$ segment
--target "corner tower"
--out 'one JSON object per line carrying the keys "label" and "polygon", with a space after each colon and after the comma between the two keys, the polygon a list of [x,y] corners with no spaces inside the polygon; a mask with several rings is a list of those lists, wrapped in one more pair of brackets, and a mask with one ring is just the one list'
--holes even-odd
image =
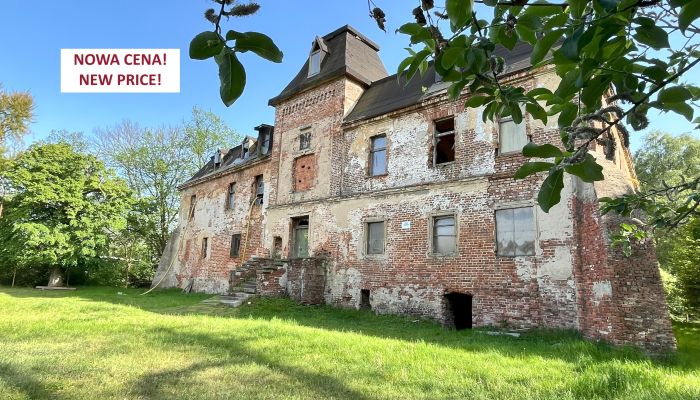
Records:
{"label": "corner tower", "polygon": [[333,139],[342,134],[341,125],[343,118],[350,111],[366,88],[372,83],[387,76],[387,72],[378,54],[379,46],[350,26],[346,25],[322,37],[316,37],[311,43],[308,59],[288,85],[275,97],[269,100],[269,104],[276,108],[275,137],[273,151],[273,170],[277,172],[271,185],[271,204],[279,206],[313,200],[319,200],[337,193],[340,188],[340,163],[334,163],[342,153],[339,142]]}

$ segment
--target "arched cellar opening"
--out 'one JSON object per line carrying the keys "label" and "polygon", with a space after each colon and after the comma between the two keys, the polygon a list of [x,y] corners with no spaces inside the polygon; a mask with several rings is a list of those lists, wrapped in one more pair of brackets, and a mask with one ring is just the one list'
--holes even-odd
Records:
{"label": "arched cellar opening", "polygon": [[445,294],[446,306],[446,321],[447,325],[454,326],[456,330],[471,329],[472,327],[472,296],[468,294],[452,292]]}

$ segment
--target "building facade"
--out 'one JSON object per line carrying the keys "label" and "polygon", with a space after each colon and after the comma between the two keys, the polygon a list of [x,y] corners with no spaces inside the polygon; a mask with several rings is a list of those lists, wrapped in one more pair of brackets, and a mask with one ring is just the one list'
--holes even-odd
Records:
{"label": "building facade", "polygon": [[[508,119],[482,122],[481,109],[465,109],[466,90],[458,101],[449,101],[444,84],[431,71],[407,82],[387,73],[378,55],[378,46],[348,25],[313,41],[307,62],[284,90],[269,102],[276,109],[275,126],[257,126],[258,136],[224,153],[217,153],[201,171],[183,185],[179,227],[167,247],[154,282],[209,293],[228,293],[247,280],[254,280],[261,295],[287,295],[304,302],[371,309],[378,313],[407,314],[436,320],[458,328],[495,325],[523,329],[541,327],[579,330],[588,338],[661,350],[675,346],[652,244],[638,243],[632,258],[625,258],[609,245],[609,235],[621,221],[599,213],[598,198],[632,191],[636,182],[629,152],[621,143],[614,161],[605,160],[600,149],[593,149],[605,171],[606,180],[592,185],[567,174],[561,202],[545,214],[535,203],[544,176],[513,180],[514,171],[525,161],[519,150],[527,143],[557,143],[560,134],[554,118],[546,125],[527,116],[521,125]],[[559,79],[550,67],[530,68],[528,46],[520,45],[511,51],[498,50],[506,63],[506,81],[529,87],[556,88]]]}

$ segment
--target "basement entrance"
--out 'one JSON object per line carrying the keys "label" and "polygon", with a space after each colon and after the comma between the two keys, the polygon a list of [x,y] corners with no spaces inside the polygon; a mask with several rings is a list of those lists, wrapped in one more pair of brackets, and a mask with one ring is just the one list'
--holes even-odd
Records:
{"label": "basement entrance", "polygon": [[456,330],[471,329],[472,327],[472,296],[468,294],[458,293],[449,293],[444,296],[447,301],[446,307],[447,317],[447,321],[451,321],[456,329]]}

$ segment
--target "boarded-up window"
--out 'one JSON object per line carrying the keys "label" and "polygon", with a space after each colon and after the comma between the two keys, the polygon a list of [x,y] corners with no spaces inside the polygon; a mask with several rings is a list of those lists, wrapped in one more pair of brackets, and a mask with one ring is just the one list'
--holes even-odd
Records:
{"label": "boarded-up window", "polygon": [[438,216],[433,218],[433,253],[438,254],[453,254],[456,250],[456,234],[455,217],[451,215],[452,216]]}
{"label": "boarded-up window", "polygon": [[241,235],[239,234],[235,234],[233,235],[232,235],[230,251],[230,257],[237,257],[239,256],[241,241]]}
{"label": "boarded-up window", "polygon": [[386,156],[386,135],[380,135],[371,138],[370,159],[370,175],[372,176],[383,175],[387,173]]}
{"label": "boarded-up window", "polygon": [[228,189],[227,204],[227,208],[232,210],[235,206],[235,197],[236,183],[234,182],[229,185]]}
{"label": "boarded-up window", "polygon": [[201,258],[207,258],[208,244],[208,237],[207,239],[206,237],[202,239],[202,243]]}
{"label": "boarded-up window", "polygon": [[315,174],[315,158],[314,154],[310,154],[299,157],[294,160],[293,171],[293,183],[294,191],[299,192],[309,190],[314,186]]}
{"label": "boarded-up window", "polygon": [[531,255],[535,255],[535,226],[532,206],[523,208],[505,209],[496,211],[497,254],[501,256],[510,256]]}
{"label": "boarded-up window", "polygon": [[292,255],[297,258],[304,257],[308,257],[308,234],[309,222],[308,217],[302,217],[293,219],[293,230],[292,234],[293,238]]}
{"label": "boarded-up window", "polygon": [[434,165],[455,161],[455,142],[454,119],[455,118],[452,117],[436,121],[435,122],[434,145]]}
{"label": "boarded-up window", "polygon": [[299,136],[299,149],[302,150],[308,149],[310,148],[311,136],[311,132],[310,130],[306,130],[301,132]]}
{"label": "boarded-up window", "polygon": [[366,254],[373,255],[384,254],[384,224],[383,220],[378,222],[370,222],[366,224]]}
{"label": "boarded-up window", "polygon": [[510,116],[505,118],[501,118],[499,122],[499,141],[500,139],[499,150],[500,153],[520,152],[525,145],[530,141],[526,134],[525,123],[516,124]]}

